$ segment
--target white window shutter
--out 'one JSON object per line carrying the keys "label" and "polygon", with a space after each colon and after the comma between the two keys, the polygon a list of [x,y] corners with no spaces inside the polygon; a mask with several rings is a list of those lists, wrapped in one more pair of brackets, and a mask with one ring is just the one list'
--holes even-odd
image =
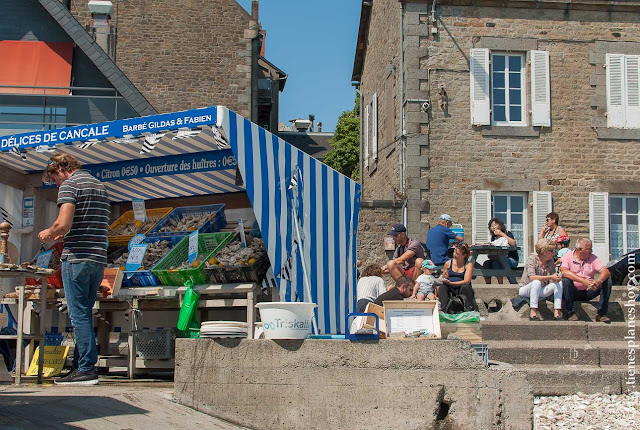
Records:
{"label": "white window shutter", "polygon": [[532,105],[532,126],[539,126],[550,127],[551,123],[550,106],[550,80],[549,51],[539,51],[535,50],[531,52],[531,83]]}
{"label": "white window shutter", "polygon": [[369,122],[370,116],[369,118],[370,112],[369,105],[365,105],[364,115],[365,121],[364,128],[363,155],[364,167],[368,169],[369,163]]}
{"label": "white window shutter", "polygon": [[475,48],[470,50],[470,88],[471,124],[476,125],[489,125],[491,108],[489,92],[490,82],[489,69],[489,49],[479,48]]}
{"label": "white window shutter", "polygon": [[538,236],[543,226],[546,222],[546,215],[552,211],[552,197],[551,192],[543,191],[533,191],[533,235],[534,243],[538,241]]}
{"label": "white window shutter", "polygon": [[626,109],[625,128],[640,128],[640,56],[634,55],[627,55],[625,58],[626,94]]}
{"label": "white window shutter", "polygon": [[377,161],[378,154],[377,156],[378,150],[378,104],[377,93],[374,92],[372,100],[372,159]]}
{"label": "white window shutter", "polygon": [[593,253],[601,260],[603,264],[608,264],[610,254],[609,245],[609,196],[607,192],[593,192],[589,194],[589,210],[590,238],[593,248]]}
{"label": "white window shutter", "polygon": [[489,190],[472,190],[472,239],[473,243],[486,243],[490,241],[490,236],[488,227],[488,223],[491,218],[492,212],[492,192]]}
{"label": "white window shutter", "polygon": [[625,98],[624,73],[624,56],[620,54],[606,54],[606,75],[607,97],[607,127],[616,128],[624,128],[625,124],[624,102]]}

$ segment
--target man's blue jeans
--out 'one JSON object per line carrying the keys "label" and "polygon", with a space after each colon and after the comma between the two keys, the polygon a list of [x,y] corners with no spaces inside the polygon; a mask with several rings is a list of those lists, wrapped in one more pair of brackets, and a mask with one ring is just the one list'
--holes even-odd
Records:
{"label": "man's blue jeans", "polygon": [[98,289],[103,278],[104,266],[98,263],[86,262],[71,263],[62,261],[62,276],[67,304],[76,340],[76,348],[77,354],[74,354],[73,367],[83,372],[94,372],[97,359],[97,351],[95,335],[93,325],[92,309],[96,299]]}
{"label": "man's blue jeans", "polygon": [[606,316],[608,312],[608,307],[612,286],[612,281],[610,277],[602,283],[602,285],[595,290],[578,290],[575,286],[573,281],[567,278],[562,278],[563,293],[563,297],[565,301],[565,307],[568,312],[571,313],[575,312],[574,303],[576,301],[590,301],[596,297],[600,296],[596,314]]}

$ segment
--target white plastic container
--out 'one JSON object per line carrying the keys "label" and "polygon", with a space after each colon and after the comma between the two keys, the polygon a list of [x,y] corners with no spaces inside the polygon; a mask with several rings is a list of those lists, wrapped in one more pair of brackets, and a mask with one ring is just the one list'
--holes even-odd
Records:
{"label": "white plastic container", "polygon": [[312,331],[312,318],[314,310],[317,306],[315,303],[297,302],[263,302],[256,305],[260,312],[265,339],[305,339]]}

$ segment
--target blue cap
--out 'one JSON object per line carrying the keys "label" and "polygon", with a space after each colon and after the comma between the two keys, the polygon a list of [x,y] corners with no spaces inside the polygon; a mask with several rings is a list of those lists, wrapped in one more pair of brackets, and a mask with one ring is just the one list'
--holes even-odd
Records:
{"label": "blue cap", "polygon": [[432,270],[437,268],[437,266],[430,260],[425,259],[422,263],[422,269],[426,269],[425,268]]}
{"label": "blue cap", "polygon": [[452,217],[450,215],[446,214],[442,214],[439,218],[439,220],[445,220],[453,223]]}

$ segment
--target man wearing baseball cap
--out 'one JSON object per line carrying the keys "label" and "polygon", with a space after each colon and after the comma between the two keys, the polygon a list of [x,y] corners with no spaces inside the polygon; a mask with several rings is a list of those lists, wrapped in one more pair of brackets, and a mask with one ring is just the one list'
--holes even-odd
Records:
{"label": "man wearing baseball cap", "polygon": [[425,257],[424,250],[419,241],[415,240],[409,239],[406,233],[406,227],[402,224],[395,224],[387,234],[392,235],[397,246],[392,260],[387,263],[386,267],[394,280],[398,280],[402,276],[407,276],[414,281],[421,269],[421,265]]}
{"label": "man wearing baseball cap", "polygon": [[437,265],[443,265],[448,258],[447,251],[448,253],[449,243],[451,239],[455,242],[462,242],[463,238],[451,230],[451,227],[453,223],[451,216],[447,214],[442,214],[439,218],[438,224],[429,230],[426,237],[426,246],[430,254],[432,261]]}

